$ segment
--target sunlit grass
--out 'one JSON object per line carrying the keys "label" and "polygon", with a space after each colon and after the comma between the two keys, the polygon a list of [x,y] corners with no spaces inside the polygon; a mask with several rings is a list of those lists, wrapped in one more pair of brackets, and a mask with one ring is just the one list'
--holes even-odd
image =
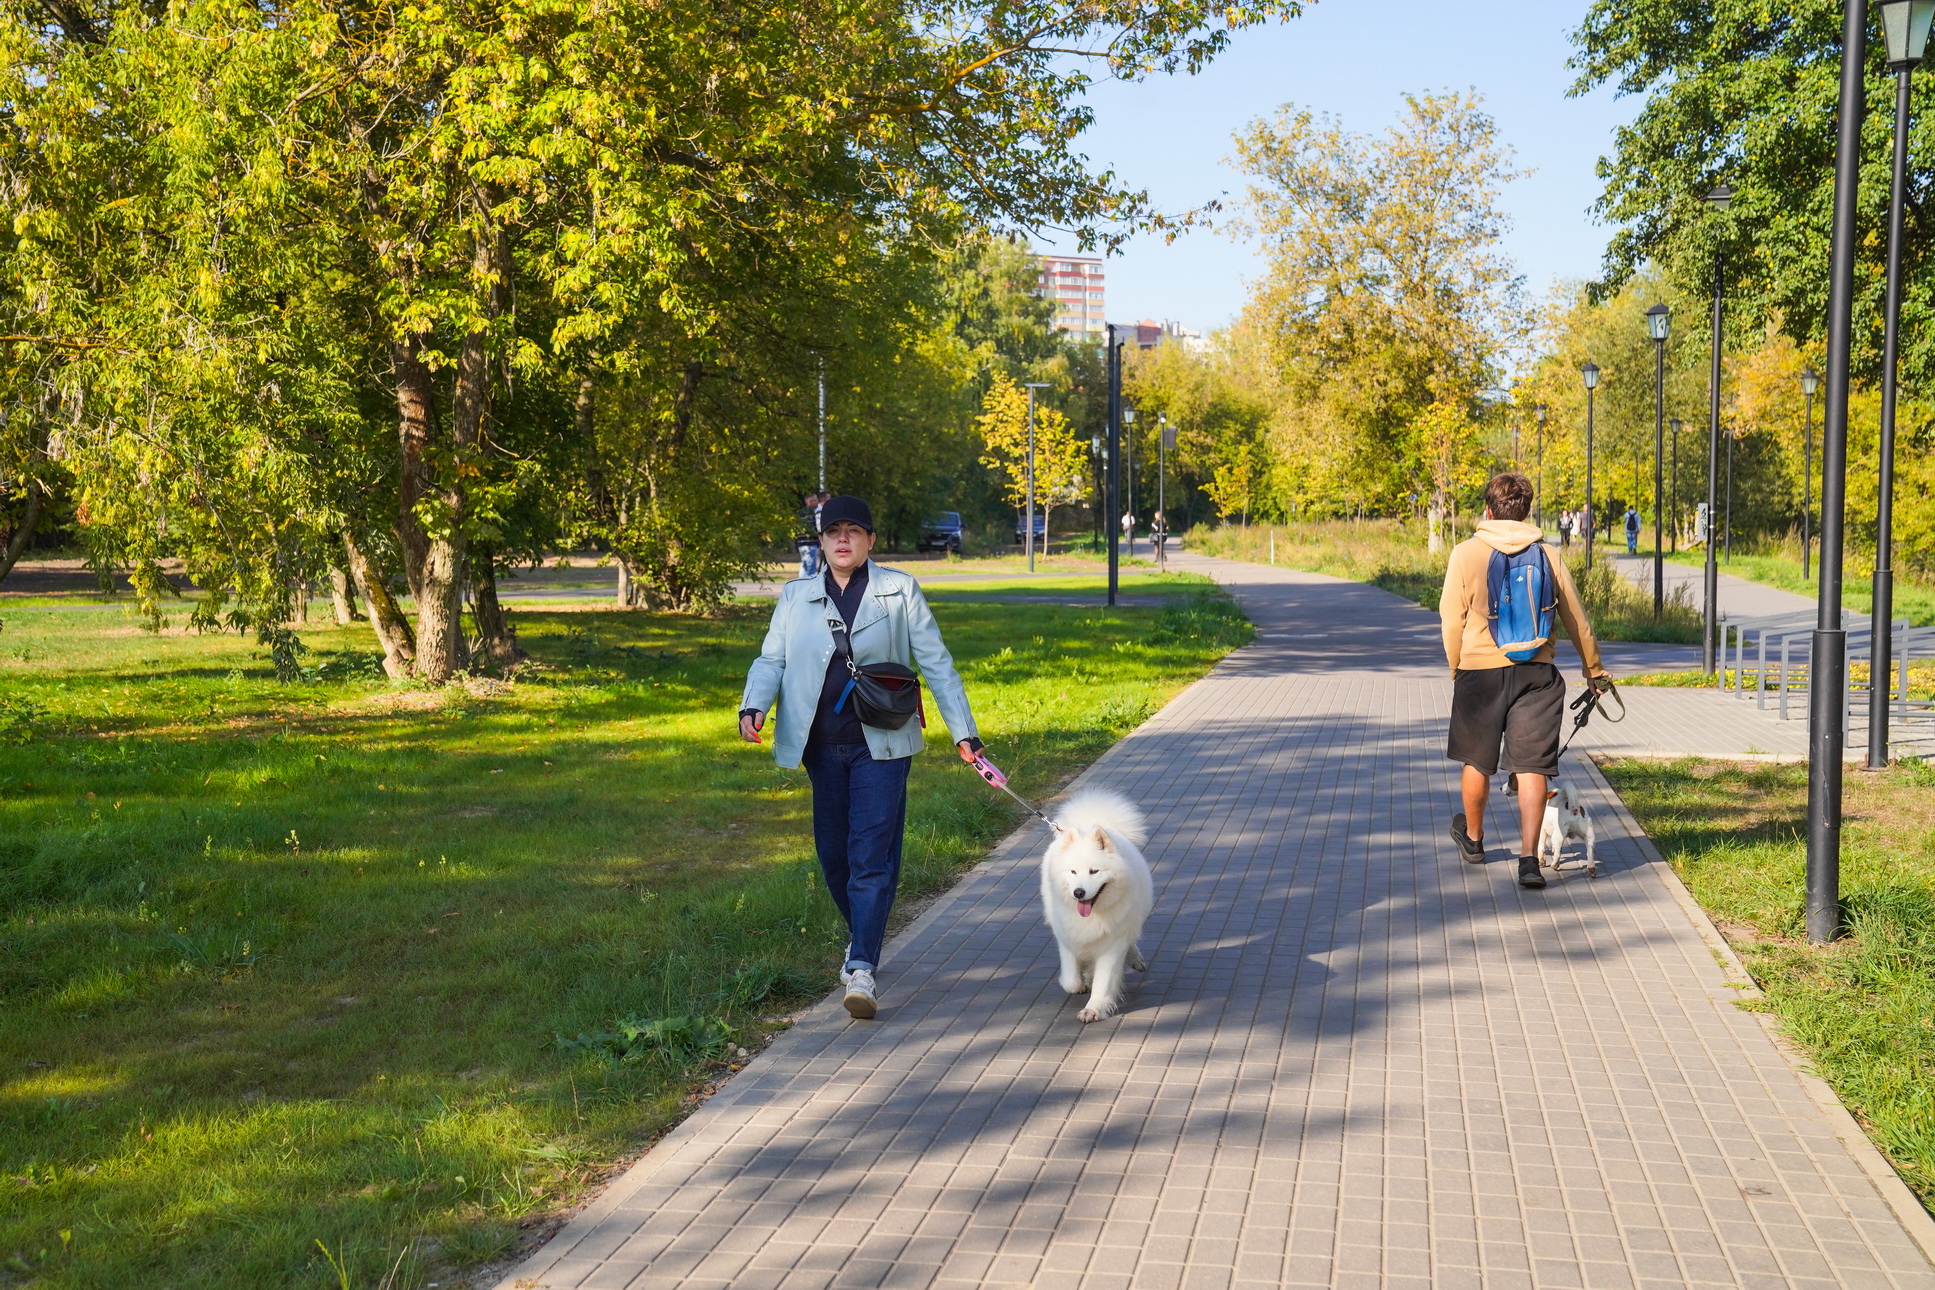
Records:
{"label": "sunlit grass", "polygon": [[[505,1253],[524,1220],[567,1204],[614,1161],[682,1113],[692,1089],[723,1074],[791,1008],[829,987],[843,937],[812,862],[806,781],[735,738],[733,712],[770,608],[753,604],[710,619],[627,612],[517,612],[535,666],[517,679],[428,692],[384,681],[366,628],[306,631],[312,680],[279,684],[247,640],[144,632],[120,611],[8,608],[0,652],[0,1175],[0,1278],[57,1288],[338,1286],[330,1259],[350,1265],[352,1286],[416,1286]],[[992,752],[1026,795],[1043,797],[1243,637],[1222,610],[984,605],[935,601]],[[1015,822],[1015,809],[951,758],[938,721],[913,774],[905,894],[938,890]],[[731,1038],[692,1049],[646,1048],[619,1062],[557,1045],[626,1019],[713,1018]]]}
{"label": "sunlit grass", "polygon": [[1848,777],[1840,879],[1849,934],[1829,947],[1807,945],[1804,921],[1806,769],[1805,765],[1734,765],[1689,759],[1670,763],[1623,760],[1606,768],[1612,784],[1700,902],[1719,922],[1766,994],[1766,1003],[1926,1202],[1935,1200],[1935,949],[1935,774],[1925,762],[1904,763],[1880,774]]}

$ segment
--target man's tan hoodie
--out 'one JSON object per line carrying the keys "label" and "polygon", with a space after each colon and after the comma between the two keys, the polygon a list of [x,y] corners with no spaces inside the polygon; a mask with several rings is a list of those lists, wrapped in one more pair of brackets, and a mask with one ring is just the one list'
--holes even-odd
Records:
{"label": "man's tan hoodie", "polygon": [[[1527,522],[1486,519],[1477,524],[1475,536],[1457,545],[1450,556],[1440,607],[1444,646],[1452,672],[1510,667],[1515,663],[1498,649],[1490,631],[1488,574],[1493,551],[1514,555],[1541,538],[1540,528]],[[1597,644],[1571,576],[1558,550],[1546,546],[1557,594],[1556,610],[1570,640],[1576,645],[1587,678],[1604,674]],[[1555,656],[1554,643],[1549,639],[1531,661],[1551,663]]]}

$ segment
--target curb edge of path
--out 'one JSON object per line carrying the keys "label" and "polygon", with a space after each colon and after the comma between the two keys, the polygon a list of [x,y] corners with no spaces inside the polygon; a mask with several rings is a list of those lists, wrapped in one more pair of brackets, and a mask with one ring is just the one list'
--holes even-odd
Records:
{"label": "curb edge of path", "polygon": [[[1774,1013],[1750,1010],[1832,1130],[1930,1264],[1935,1269],[1935,1219],[1832,1088],[1813,1068],[1809,1057],[1780,1028]],[[1693,928],[1729,975],[1726,987],[1734,993],[1733,1001],[1715,1000],[1724,1005],[1765,996],[1745,965],[1679,875],[1642,828],[1590,755],[1575,751],[1570,758],[1579,764],[1648,863],[1646,869],[1684,912]]]}
{"label": "curb edge of path", "polygon": [[[597,1222],[645,1185],[670,1158],[695,1135],[706,1108],[715,1104],[730,1105],[735,1085],[746,1078],[761,1059],[780,1051],[812,1020],[843,1013],[843,991],[837,989],[797,1014],[792,1024],[780,1032],[710,1098],[696,1108],[579,1207],[567,1215],[548,1239],[528,1251],[500,1280],[487,1283],[495,1290],[544,1290],[546,1273],[569,1252],[557,1245],[558,1240],[572,1225]],[[1031,817],[991,846],[928,903],[919,915],[884,943],[882,961],[889,962],[891,954],[922,931],[959,900],[970,879],[989,865],[1013,860],[1013,853],[1044,825]],[[1067,796],[1109,765],[1130,741],[1162,722],[1166,712],[1186,694],[1219,674],[1231,658],[1256,645],[1252,643],[1232,650],[1200,676],[1178,690],[1141,724],[1126,733],[1043,802]],[[554,1256],[542,1267],[532,1268],[555,1250]]]}

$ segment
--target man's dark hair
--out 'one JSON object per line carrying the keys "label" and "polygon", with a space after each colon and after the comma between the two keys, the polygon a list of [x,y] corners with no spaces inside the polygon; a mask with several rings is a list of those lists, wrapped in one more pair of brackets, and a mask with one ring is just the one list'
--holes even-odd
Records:
{"label": "man's dark hair", "polygon": [[1487,484],[1484,491],[1484,502],[1493,519],[1512,521],[1525,521],[1529,515],[1533,496],[1533,486],[1526,476],[1517,472],[1504,472],[1493,477]]}

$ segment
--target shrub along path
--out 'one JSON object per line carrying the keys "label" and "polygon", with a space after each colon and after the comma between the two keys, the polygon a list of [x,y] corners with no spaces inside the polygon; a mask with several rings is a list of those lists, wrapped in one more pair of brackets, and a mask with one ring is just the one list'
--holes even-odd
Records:
{"label": "shrub along path", "polygon": [[1926,1216],[1839,1110],[1822,1107],[1739,997],[1675,884],[1589,769],[1578,768],[1599,813],[1602,873],[1522,892],[1498,848],[1484,867],[1459,863],[1444,832],[1457,779],[1442,754],[1444,663],[1416,608],[1371,587],[1264,567],[1191,560],[1232,587],[1261,634],[1108,753],[1086,778],[1126,790],[1150,811],[1159,904],[1142,943],[1151,963],[1119,1018],[1084,1027],[1055,983],[1054,952],[1036,906],[1035,856],[1046,830],[1022,829],[889,948],[880,1020],[852,1024],[831,1000],[818,1006],[502,1285],[512,1287],[722,1286],[1434,1286],[1935,1285]]}

